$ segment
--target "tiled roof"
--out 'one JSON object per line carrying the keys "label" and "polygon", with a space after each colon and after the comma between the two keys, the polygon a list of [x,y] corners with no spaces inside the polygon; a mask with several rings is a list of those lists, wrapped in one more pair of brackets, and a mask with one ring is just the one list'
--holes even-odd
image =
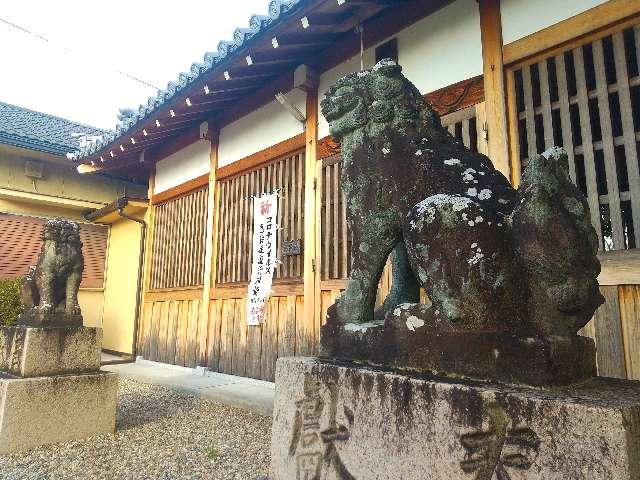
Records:
{"label": "tiled roof", "polygon": [[86,146],[87,142],[94,141],[111,132],[39,112],[9,104],[0,101],[0,143],[57,155],[63,155],[77,151]]}
{"label": "tiled roof", "polygon": [[180,73],[176,81],[170,81],[164,90],[159,90],[156,96],[152,96],[118,124],[115,131],[105,136],[99,141],[89,144],[76,155],[76,159],[92,155],[117,139],[124,136],[149,117],[164,105],[170,102],[182,91],[187,87],[204,76],[229,57],[237,50],[244,46],[249,40],[283,18],[295,7],[302,4],[308,0],[270,0],[268,8],[268,15],[253,15],[250,19],[248,28],[238,28],[234,31],[233,40],[220,41],[216,52],[206,52],[202,62],[193,63],[189,71]]}

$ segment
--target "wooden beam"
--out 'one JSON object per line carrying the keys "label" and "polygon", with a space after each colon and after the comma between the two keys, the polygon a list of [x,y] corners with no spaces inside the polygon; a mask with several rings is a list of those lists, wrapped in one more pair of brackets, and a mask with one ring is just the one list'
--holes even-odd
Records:
{"label": "wooden beam", "polygon": [[307,91],[306,105],[305,149],[305,193],[304,204],[305,208],[304,225],[304,271],[303,275],[304,291],[304,302],[303,327],[299,330],[303,333],[304,343],[298,350],[304,355],[311,355],[315,353],[315,332],[316,304],[319,294],[318,290],[320,286],[316,281],[319,268],[317,253],[319,247],[317,243],[317,217],[318,213],[317,196],[317,171],[316,158],[318,134],[318,92],[316,88]]}
{"label": "wooden beam", "polygon": [[504,46],[504,63],[508,65],[521,61],[546,50],[558,48],[571,48],[566,43],[577,40],[583,41],[582,36],[591,35],[616,23],[623,22],[629,18],[640,14],[640,2],[636,0],[610,0],[575,16],[548,27],[540,31],[518,40]]}
{"label": "wooden beam", "polygon": [[218,179],[225,179],[242,173],[249,170],[252,170],[267,163],[272,163],[289,154],[305,147],[305,134],[302,133],[246,157],[218,169],[217,174]]}
{"label": "wooden beam", "polygon": [[503,47],[500,7],[500,0],[479,0],[480,22],[483,60],[484,82],[484,92],[486,104],[486,110],[489,156],[497,169],[510,179],[510,170],[507,129],[506,102],[502,45]]}
{"label": "wooden beam", "polygon": [[151,205],[157,205],[169,201],[201,188],[209,184],[209,174],[205,174],[196,178],[157,194],[151,197]]}
{"label": "wooden beam", "polygon": [[208,345],[213,339],[208,339],[209,327],[209,306],[211,298],[211,289],[214,265],[215,263],[215,251],[214,244],[216,235],[215,220],[217,216],[215,211],[216,199],[216,176],[218,160],[219,132],[218,129],[212,130],[208,134],[211,145],[210,158],[210,171],[208,175],[208,189],[207,212],[205,244],[204,275],[204,281],[201,306],[199,336],[199,359],[200,365],[206,365],[208,360],[207,355],[209,351]]}

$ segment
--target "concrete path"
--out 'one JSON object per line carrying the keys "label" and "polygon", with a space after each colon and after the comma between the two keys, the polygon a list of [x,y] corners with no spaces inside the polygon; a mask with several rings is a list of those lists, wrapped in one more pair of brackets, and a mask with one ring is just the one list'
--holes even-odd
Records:
{"label": "concrete path", "polygon": [[197,395],[229,405],[252,411],[264,415],[272,415],[275,387],[273,383],[264,381],[229,375],[208,371],[202,367],[194,369],[148,361],[140,358],[134,363],[107,365],[102,366],[103,370],[114,372],[141,382],[161,385],[175,390]]}

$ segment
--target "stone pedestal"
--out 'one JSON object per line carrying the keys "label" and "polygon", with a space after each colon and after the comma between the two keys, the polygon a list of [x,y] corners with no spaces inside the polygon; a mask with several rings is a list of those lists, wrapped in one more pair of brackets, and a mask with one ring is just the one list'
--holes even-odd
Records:
{"label": "stone pedestal", "polygon": [[46,444],[84,438],[103,433],[112,433],[115,428],[117,385],[117,375],[99,371],[102,329],[79,327],[32,327],[19,325],[12,327],[0,327],[0,455],[24,451]]}
{"label": "stone pedestal", "polygon": [[90,372],[99,370],[101,353],[102,330],[97,328],[81,327],[38,327],[13,326],[9,327],[0,327],[0,370],[10,374],[22,377],[32,377],[73,373]]}
{"label": "stone pedestal", "polygon": [[117,390],[117,374],[104,372],[98,372],[87,374],[28,378],[0,378],[0,455],[29,450],[42,445],[84,438],[99,434],[114,433]]}
{"label": "stone pedestal", "polygon": [[596,378],[578,385],[545,389],[404,375],[350,365],[325,362],[311,358],[280,358],[277,364],[273,430],[271,476],[272,480],[329,480],[362,479],[445,480],[462,479],[477,480],[508,479],[619,480],[640,478],[640,383],[606,378]]}

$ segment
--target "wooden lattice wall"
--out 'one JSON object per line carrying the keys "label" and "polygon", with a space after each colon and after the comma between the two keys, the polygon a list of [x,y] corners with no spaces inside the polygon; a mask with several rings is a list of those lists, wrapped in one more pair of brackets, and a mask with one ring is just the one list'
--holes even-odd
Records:
{"label": "wooden lattice wall", "polygon": [[514,154],[524,167],[530,157],[554,145],[563,146],[568,153],[571,177],[588,198],[593,224],[599,237],[601,250],[616,250],[634,248],[640,244],[640,178],[638,162],[638,141],[640,137],[640,78],[638,69],[640,52],[640,27],[636,26],[574,48],[556,53],[532,63],[514,67],[509,71],[515,88],[517,124],[517,139],[513,144]]}
{"label": "wooden lattice wall", "polygon": [[153,232],[152,259],[150,289],[182,288],[203,285],[204,266],[205,236],[207,209],[207,188],[203,188],[169,201],[155,207],[155,223]]}

